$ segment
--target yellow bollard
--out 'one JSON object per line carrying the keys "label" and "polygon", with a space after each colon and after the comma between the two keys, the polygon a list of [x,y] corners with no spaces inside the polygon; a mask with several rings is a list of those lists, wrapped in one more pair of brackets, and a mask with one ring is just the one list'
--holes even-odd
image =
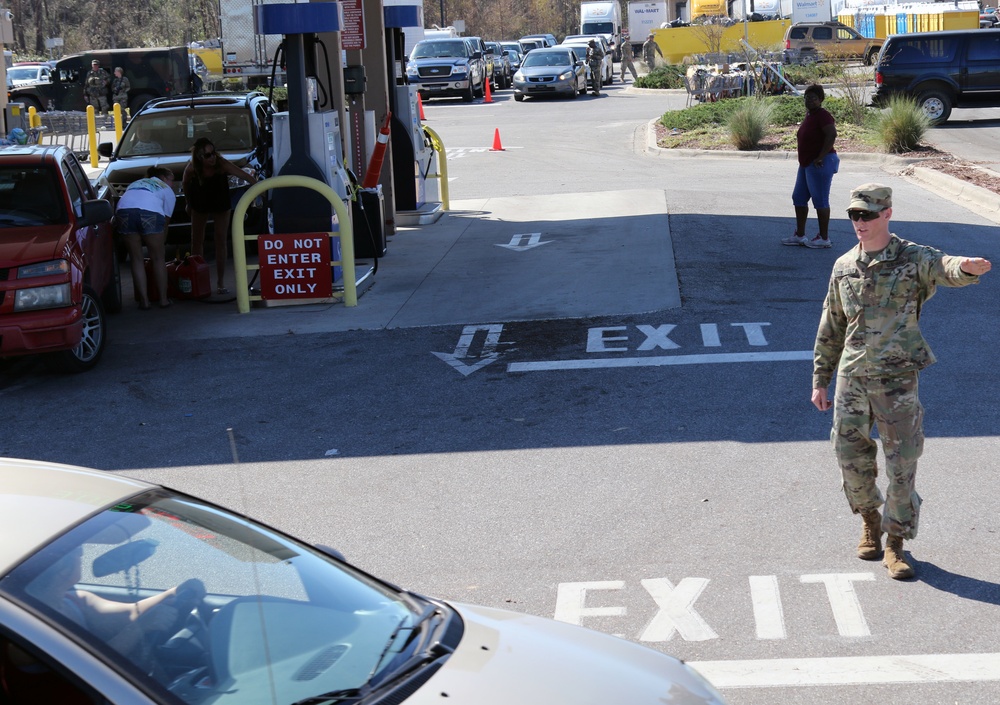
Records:
{"label": "yellow bollard", "polygon": [[113,113],[115,129],[115,139],[116,143],[120,142],[123,130],[122,113],[121,106],[119,103],[115,103],[113,109]]}
{"label": "yellow bollard", "polygon": [[87,116],[88,144],[89,144],[90,164],[93,169],[99,167],[99,159],[97,149],[97,143],[96,126],[95,111],[93,105],[88,105],[86,110]]}

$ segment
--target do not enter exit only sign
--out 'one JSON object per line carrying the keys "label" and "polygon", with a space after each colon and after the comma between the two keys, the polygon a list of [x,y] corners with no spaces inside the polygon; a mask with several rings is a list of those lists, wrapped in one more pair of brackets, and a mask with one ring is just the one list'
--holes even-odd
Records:
{"label": "do not enter exit only sign", "polygon": [[261,298],[267,300],[309,298],[330,298],[333,293],[333,279],[330,236],[326,233],[306,233],[302,234],[263,234],[258,237],[258,247],[261,293]]}

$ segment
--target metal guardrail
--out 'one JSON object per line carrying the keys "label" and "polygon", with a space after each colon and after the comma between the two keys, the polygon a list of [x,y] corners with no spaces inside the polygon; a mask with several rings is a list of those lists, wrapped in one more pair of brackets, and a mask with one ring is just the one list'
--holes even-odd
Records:
{"label": "metal guardrail", "polygon": [[249,313],[251,301],[263,300],[261,296],[250,294],[248,286],[248,270],[259,270],[259,264],[248,264],[246,254],[246,236],[243,223],[245,213],[254,199],[265,191],[281,188],[300,187],[317,191],[329,201],[337,217],[339,231],[326,233],[330,237],[340,238],[341,250],[340,259],[330,262],[330,266],[341,265],[344,290],[342,294],[335,292],[331,298],[343,300],[345,307],[357,306],[357,285],[355,264],[353,224],[350,215],[340,198],[330,186],[319,180],[304,176],[283,175],[261,180],[250,186],[235,207],[232,217],[232,244],[236,283],[237,308],[240,314]]}
{"label": "metal guardrail", "polygon": [[438,134],[426,125],[422,125],[423,131],[427,134],[431,141],[432,148],[438,155],[438,172],[436,175],[427,177],[441,180],[439,184],[442,202],[442,208],[445,212],[450,210],[450,199],[446,151],[442,141]]}

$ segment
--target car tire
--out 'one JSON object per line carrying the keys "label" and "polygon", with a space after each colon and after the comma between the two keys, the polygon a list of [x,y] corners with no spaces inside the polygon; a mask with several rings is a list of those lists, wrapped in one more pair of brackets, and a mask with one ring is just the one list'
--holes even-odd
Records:
{"label": "car tire", "polygon": [[464,90],[462,94],[462,98],[464,102],[472,102],[475,98],[475,92],[471,80],[468,88]]}
{"label": "car tire", "polygon": [[879,50],[876,48],[871,48],[865,57],[864,62],[866,66],[872,66],[875,62],[878,56]]}
{"label": "car tire", "polygon": [[113,265],[112,276],[102,296],[102,303],[106,312],[111,313],[117,313],[121,312],[123,305],[123,301],[121,285],[120,263],[118,257],[112,257]]}
{"label": "car tire", "polygon": [[513,99],[517,102],[521,102],[524,100],[524,96],[520,94],[515,94]]}
{"label": "car tire", "polygon": [[949,117],[952,110],[952,104],[950,98],[944,91],[937,89],[923,91],[917,98],[917,103],[927,117],[931,120],[932,124],[938,125],[946,122]]}
{"label": "car tire", "polygon": [[475,91],[475,97],[480,98],[485,97],[485,80],[480,83],[479,87]]}
{"label": "car tire", "polygon": [[82,340],[75,348],[46,355],[45,362],[50,368],[58,372],[73,373],[88,371],[96,365],[104,351],[107,334],[106,315],[100,299],[91,287],[84,286],[81,307],[84,328]]}

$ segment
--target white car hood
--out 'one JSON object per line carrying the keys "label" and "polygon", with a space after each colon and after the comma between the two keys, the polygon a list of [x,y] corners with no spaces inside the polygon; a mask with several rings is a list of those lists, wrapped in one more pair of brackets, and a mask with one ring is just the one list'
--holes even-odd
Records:
{"label": "white car hood", "polygon": [[444,667],[407,700],[407,705],[473,704],[478,705],[607,705],[612,702],[633,705],[703,705],[724,703],[718,692],[696,673],[677,659],[634,643],[584,628],[528,615],[470,605],[450,603],[459,612],[465,623],[465,631],[458,649],[445,663]]}

